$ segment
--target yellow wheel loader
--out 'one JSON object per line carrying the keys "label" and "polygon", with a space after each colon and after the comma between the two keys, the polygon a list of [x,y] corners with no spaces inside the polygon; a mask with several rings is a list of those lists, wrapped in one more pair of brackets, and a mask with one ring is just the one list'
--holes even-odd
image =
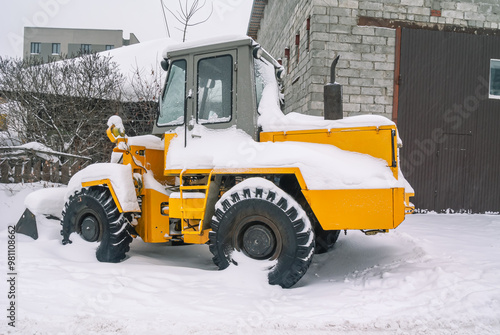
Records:
{"label": "yellow wheel loader", "polygon": [[287,288],[293,286],[306,272],[314,254],[328,251],[333,246],[342,230],[361,230],[369,236],[396,228],[413,209],[409,199],[414,193],[400,172],[398,154],[400,143],[395,124],[386,118],[372,115],[342,118],[341,87],[334,81],[336,58],[331,69],[331,82],[325,86],[325,118],[294,113],[283,115],[282,86],[283,66],[249,37],[228,37],[201,43],[186,43],[168,47],[163,56],[162,67],[167,73],[153,135],[127,137],[120,118],[114,115],[108,122],[108,138],[117,145],[113,151],[111,163],[94,164],[76,174],[69,183],[67,200],[62,219],[63,244],[70,243],[70,233],[77,232],[85,241],[98,242],[97,259],[104,262],[118,262],[125,259],[131,240],[140,237],[145,243],[188,244],[208,244],[215,264],[221,269],[237,263],[235,253],[267,263],[269,283]]}

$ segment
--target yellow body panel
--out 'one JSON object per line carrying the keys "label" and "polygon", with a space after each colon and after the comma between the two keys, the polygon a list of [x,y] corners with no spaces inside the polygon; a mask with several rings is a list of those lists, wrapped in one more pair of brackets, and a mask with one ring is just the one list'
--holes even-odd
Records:
{"label": "yellow body panel", "polygon": [[153,172],[154,178],[160,182],[164,181],[163,180],[163,170],[162,168],[164,159],[163,154],[163,150],[145,149],[144,166],[149,171]]}
{"label": "yellow body panel", "polygon": [[187,219],[203,219],[205,208],[204,209],[205,202],[205,198],[182,198],[184,199],[176,198],[171,198],[169,208],[169,214],[171,218]]}
{"label": "yellow body panel", "polygon": [[206,169],[178,170],[180,169],[167,169],[164,171],[165,175],[170,176],[178,176],[182,173],[186,175],[187,174],[196,174],[207,175],[211,174],[216,175],[225,175],[229,174],[240,175],[274,175],[278,175],[289,174],[296,175],[298,182],[302,189],[307,189],[307,186],[303,177],[298,167],[272,167],[268,168],[228,168]]}
{"label": "yellow body panel", "polygon": [[410,198],[414,196],[414,193],[405,193],[405,202],[406,208],[405,212],[408,214],[412,214],[413,213],[415,208],[413,204],[411,203]]}
{"label": "yellow body panel", "polygon": [[110,191],[110,192],[117,207],[120,213],[123,213],[123,210],[119,201],[113,188],[110,180],[108,179],[103,179],[99,180],[85,182],[82,182],[82,187],[89,187],[93,186],[106,185]]}
{"label": "yellow body panel", "polygon": [[[178,135],[174,133],[165,133],[163,137],[164,145],[163,164],[161,165],[164,171],[165,169],[166,171],[166,165],[165,165],[167,160],[166,159],[171,140]],[[165,173],[165,175],[169,175],[167,174]]]}
{"label": "yellow body panel", "polygon": [[115,148],[113,151],[123,153],[123,159],[122,164],[126,165],[131,164],[134,173],[140,173],[145,172],[145,169],[152,171],[156,179],[160,181],[163,179],[163,173],[162,169],[164,158],[163,156],[164,152],[163,150],[147,149],[143,146],[130,146],[130,151],[128,152]]}
{"label": "yellow body panel", "polygon": [[205,244],[209,239],[209,233],[212,229],[208,229],[200,232],[184,232],[184,241],[185,243],[198,244]]}
{"label": "yellow body panel", "polygon": [[343,150],[357,152],[367,154],[377,158],[380,158],[385,160],[396,178],[398,177],[398,172],[396,155],[397,151],[397,139],[393,137],[393,130],[395,137],[396,126],[382,126],[380,127],[362,127],[334,129],[304,130],[281,132],[264,132],[260,134],[260,141],[264,142],[268,141],[275,142],[293,141],[310,143],[325,144],[333,145]]}
{"label": "yellow body panel", "polygon": [[138,223],[135,229],[138,234],[145,242],[154,243],[160,243],[170,240],[169,233],[169,220],[168,211],[162,209],[162,207],[168,206],[169,198],[168,196],[153,189],[145,189],[143,198],[142,199],[142,209],[141,216],[138,220]]}
{"label": "yellow body panel", "polygon": [[392,229],[397,227],[404,219],[405,212],[404,197],[404,188],[394,188],[392,189],[362,189],[340,190],[319,190],[303,191],[303,193],[324,230],[334,230],[357,229],[365,230],[378,229]]}

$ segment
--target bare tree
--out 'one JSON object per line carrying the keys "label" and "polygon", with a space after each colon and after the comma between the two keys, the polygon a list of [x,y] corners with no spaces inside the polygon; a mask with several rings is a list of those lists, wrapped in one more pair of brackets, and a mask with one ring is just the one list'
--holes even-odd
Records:
{"label": "bare tree", "polygon": [[[195,26],[203,23],[207,21],[211,16],[213,12],[213,5],[210,13],[205,19],[195,22],[192,21],[194,16],[206,5],[206,0],[201,4],[199,0],[194,0],[189,6],[189,0],[185,0],[184,4],[182,4],[181,0],[178,0],[180,10],[176,10],[175,13],[165,5],[164,0],[161,0],[162,7],[168,10],[174,17],[183,27],[181,30],[183,33],[183,43],[186,39],[186,36],[188,27]],[[168,26],[165,14],[164,16],[165,22],[168,31]]]}
{"label": "bare tree", "polygon": [[105,147],[109,146],[103,137],[106,129],[106,119],[120,110],[121,85],[124,79],[111,59],[97,54],[92,54],[82,57],[44,64],[37,60],[20,60],[0,57],[0,90],[10,102],[7,116],[8,130],[22,142],[37,142],[60,152],[92,157],[94,161],[108,160],[109,154]]}
{"label": "bare tree", "polygon": [[136,65],[133,75],[125,86],[124,93],[127,101],[123,102],[123,114],[122,116],[127,133],[131,136],[147,134],[151,133],[157,114],[159,101],[162,89],[162,84],[166,73],[161,69],[159,60],[149,67],[145,68],[140,68]]}

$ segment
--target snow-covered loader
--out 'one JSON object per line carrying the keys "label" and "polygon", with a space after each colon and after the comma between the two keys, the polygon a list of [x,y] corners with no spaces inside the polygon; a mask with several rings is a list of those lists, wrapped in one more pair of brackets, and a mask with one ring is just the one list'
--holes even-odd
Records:
{"label": "snow-covered loader", "polygon": [[[131,241],[138,236],[146,243],[188,244],[208,244],[215,263],[221,270],[236,262],[234,256],[236,251],[252,259],[268,261],[268,282],[290,288],[306,273],[314,253],[326,252],[333,246],[342,230],[359,229],[370,235],[396,228],[413,209],[409,199],[414,194],[399,170],[398,152],[400,143],[395,124],[384,117],[369,115],[332,120],[293,113],[284,115],[280,108],[280,85],[283,67],[249,37],[233,37],[223,40],[201,43],[186,43],[170,47],[165,51],[162,66],[168,72],[160,103],[157,120],[152,136],[126,137],[120,117],[112,116],[108,122],[108,136],[115,144],[111,163],[91,165],[74,176],[70,182],[62,220],[63,244],[70,243],[70,234],[75,232],[88,241],[100,243],[96,253],[98,261],[117,262],[125,259]],[[325,90],[327,115],[342,115],[339,86],[332,80]]]}

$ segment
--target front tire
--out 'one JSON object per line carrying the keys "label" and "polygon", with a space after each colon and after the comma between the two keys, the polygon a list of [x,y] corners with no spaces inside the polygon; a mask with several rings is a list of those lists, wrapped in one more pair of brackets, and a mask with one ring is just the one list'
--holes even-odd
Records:
{"label": "front tire", "polygon": [[289,288],[299,281],[306,272],[312,260],[314,252],[314,234],[310,221],[305,212],[295,200],[268,180],[261,178],[250,178],[237,185],[230,190],[217,202],[212,222],[212,230],[210,234],[210,250],[214,256],[213,261],[221,269],[225,269],[232,263],[236,263],[231,256],[234,250],[239,251],[248,257],[258,260],[271,260],[275,261],[274,265],[269,269],[268,278],[270,284],[279,285],[285,288]]}
{"label": "front tire", "polygon": [[62,226],[63,244],[71,243],[69,237],[72,232],[76,232],[85,240],[91,242],[100,242],[99,246],[96,251],[96,258],[101,262],[106,262],[117,263],[124,259],[130,248],[129,245],[132,240],[129,230],[130,226],[129,222],[123,213],[120,213],[109,190],[103,187],[92,187],[82,189],[77,191],[71,196],[65,205],[62,215],[63,217],[61,222]]}

